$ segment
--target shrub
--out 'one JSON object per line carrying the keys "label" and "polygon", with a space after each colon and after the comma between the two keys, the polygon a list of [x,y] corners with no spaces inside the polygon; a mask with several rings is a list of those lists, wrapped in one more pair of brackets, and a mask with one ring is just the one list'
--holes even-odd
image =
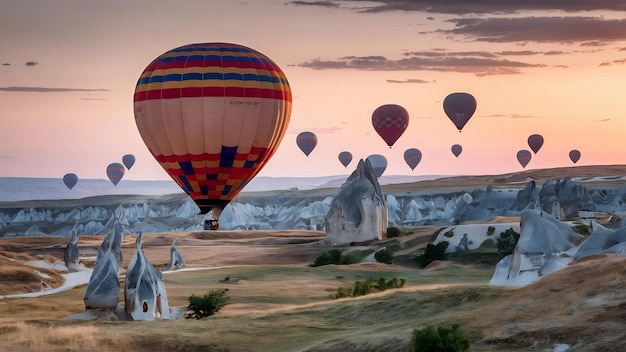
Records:
{"label": "shrub", "polygon": [[314,263],[310,264],[310,266],[314,267],[333,264],[338,265],[346,265],[353,264],[357,262],[356,258],[350,255],[343,255],[340,249],[333,249],[323,253],[315,259]]}
{"label": "shrub", "polygon": [[391,251],[386,249],[387,248],[382,248],[375,253],[374,257],[377,262],[387,264],[392,264],[393,262],[393,255]]}
{"label": "shrub", "polygon": [[512,254],[516,246],[520,236],[520,234],[514,231],[512,227],[501,233],[499,237],[496,242],[496,248],[498,252],[507,255]]}
{"label": "shrub", "polygon": [[468,335],[462,330],[460,328],[458,324],[455,324],[450,327],[440,325],[438,326],[427,325],[419,329],[414,329],[412,333],[412,351],[417,352],[460,352],[469,350],[470,342]]}
{"label": "shrub", "polygon": [[486,234],[488,235],[486,236],[492,236],[495,232],[496,228],[493,226],[488,226]]}
{"label": "shrub", "polygon": [[390,289],[403,287],[406,283],[406,278],[394,278],[387,280],[381,277],[377,281],[373,278],[368,278],[364,280],[356,281],[353,288],[347,287],[340,287],[336,289],[335,298],[353,297],[366,295],[371,293],[380,292]]}
{"label": "shrub", "polygon": [[448,231],[443,234],[443,236],[448,237],[446,238],[450,238],[454,237],[454,229],[452,229]]}
{"label": "shrub", "polygon": [[446,260],[447,258],[446,250],[449,245],[449,241],[442,241],[434,245],[431,243],[428,244],[422,254],[416,258],[418,262],[422,267],[426,266],[435,260]]}
{"label": "shrub", "polygon": [[399,237],[401,233],[399,228],[391,226],[387,228],[387,238],[392,238]]}
{"label": "shrub", "polygon": [[185,318],[190,319],[201,319],[215,314],[225,306],[230,303],[230,298],[227,294],[228,289],[219,289],[210,291],[202,297],[192,294],[188,299],[189,304],[187,308],[189,312],[185,314]]}

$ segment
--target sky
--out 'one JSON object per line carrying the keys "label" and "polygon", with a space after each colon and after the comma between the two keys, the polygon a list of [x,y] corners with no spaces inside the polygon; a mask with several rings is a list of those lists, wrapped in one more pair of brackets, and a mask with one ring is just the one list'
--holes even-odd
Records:
{"label": "sky", "polygon": [[[276,153],[259,176],[296,177],[351,174],[358,160],[373,154],[383,154],[389,162],[384,175],[482,175],[523,171],[515,156],[520,149],[530,149],[526,141],[531,134],[541,134],[546,142],[525,169],[572,166],[568,153],[575,148],[582,153],[577,165],[626,164],[626,90],[626,3],[622,0],[403,0],[366,1],[212,0],[54,0],[0,0],[0,177],[60,177],[71,172],[82,178],[106,178],[106,165],[121,161],[123,154],[135,154],[136,162],[123,178],[134,180],[165,180],[170,179],[144,145],[134,121],[132,96],[138,77],[151,60],[169,50],[186,44],[206,42],[229,42],[248,46],[270,57],[286,74],[293,93],[293,109],[288,130]],[[372,127],[371,113],[383,104],[401,104],[409,113],[409,127],[391,149]],[[464,91],[476,97],[478,109],[460,134],[443,111],[442,103],[447,94]],[[317,134],[318,145],[307,158],[296,146],[296,135],[307,130]],[[413,171],[402,158],[408,148],[418,148],[424,157]],[[341,151],[350,151],[355,157],[346,169],[336,158]],[[462,144],[463,152],[457,159],[450,149],[453,144]]]}

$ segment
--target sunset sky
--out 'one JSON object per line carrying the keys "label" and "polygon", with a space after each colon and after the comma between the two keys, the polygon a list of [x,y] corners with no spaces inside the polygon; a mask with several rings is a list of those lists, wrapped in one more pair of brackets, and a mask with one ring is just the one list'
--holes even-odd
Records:
{"label": "sunset sky", "polygon": [[[270,57],[286,73],[294,96],[290,126],[279,148],[260,175],[301,177],[350,174],[359,158],[382,153],[390,162],[385,175],[442,175],[499,174],[523,170],[515,156],[520,149],[528,149],[527,137],[537,132],[546,139],[542,148],[532,159],[526,169],[571,166],[568,151],[578,148],[583,156],[576,165],[626,164],[626,2],[622,0],[478,0],[350,1],[226,0],[134,0],[70,1],[0,0],[0,177],[61,177],[70,171],[82,178],[106,178],[105,169],[110,162],[120,162],[125,153],[135,154],[137,162],[124,178],[136,180],[163,180],[170,179],[146,149],[133,119],[133,93],[138,77],[151,60],[166,51],[185,44],[205,42],[230,42],[248,46]],[[397,104],[406,108],[411,118],[407,129],[391,150],[372,127],[371,113],[382,104]],[[470,92],[479,104],[473,117],[460,134],[442,110],[443,98],[454,92]],[[304,130],[316,133],[319,143],[308,158],[296,147],[295,136]],[[404,162],[403,153],[409,148],[418,148],[424,156],[413,172]],[[336,157],[343,150],[350,151],[356,159],[345,169]],[[456,159],[449,148],[456,143],[463,145],[463,153]]]}

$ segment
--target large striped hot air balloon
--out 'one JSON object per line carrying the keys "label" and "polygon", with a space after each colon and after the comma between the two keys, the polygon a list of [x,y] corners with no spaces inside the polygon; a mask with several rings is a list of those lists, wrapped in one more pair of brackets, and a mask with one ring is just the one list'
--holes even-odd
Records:
{"label": "large striped hot air balloon", "polygon": [[408,126],[409,120],[409,115],[407,110],[401,106],[393,104],[379,106],[372,114],[372,125],[376,131],[387,144],[391,148],[404,132]]}
{"label": "large striped hot air balloon", "polygon": [[213,218],[217,219],[222,210],[262,168],[276,151],[288,126],[292,104],[291,90],[287,79],[282,71],[271,59],[257,51],[241,45],[226,43],[202,43],[182,46],[166,52],[150,63],[140,76],[135,89],[134,100],[135,121],[141,136],[149,150],[160,164],[174,180],[196,203],[203,214],[210,211]]}

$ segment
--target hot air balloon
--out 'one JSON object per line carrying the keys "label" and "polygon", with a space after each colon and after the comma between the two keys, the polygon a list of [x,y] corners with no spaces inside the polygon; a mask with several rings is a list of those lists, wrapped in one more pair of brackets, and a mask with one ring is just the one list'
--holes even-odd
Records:
{"label": "hot air balloon", "polygon": [[311,152],[313,151],[317,144],[317,138],[315,134],[311,132],[305,131],[307,132],[302,132],[297,136],[296,141],[297,145],[304,154],[308,157]]}
{"label": "hot air balloon", "polygon": [[374,154],[369,156],[365,159],[369,160],[372,167],[373,172],[376,177],[381,177],[385,170],[387,166],[387,159],[382,155],[376,154]]}
{"label": "hot air balloon", "polygon": [[409,117],[407,110],[401,106],[392,104],[379,106],[372,114],[372,122],[373,126],[376,131],[388,145],[391,148],[408,127]]}
{"label": "hot air balloon", "polygon": [[353,158],[351,153],[347,151],[344,151],[339,153],[338,158],[341,164],[345,167],[351,162],[352,158]]}
{"label": "hot air balloon", "polygon": [[123,177],[125,172],[125,166],[120,163],[112,163],[107,166],[106,173],[110,181],[115,185],[117,185]]}
{"label": "hot air balloon", "polygon": [[422,154],[421,151],[415,148],[409,148],[411,149],[407,149],[404,153],[404,159],[407,164],[411,169],[412,171],[419,164],[422,158]]}
{"label": "hot air balloon", "polygon": [[457,144],[453,144],[455,145],[452,145],[451,150],[454,156],[458,158],[458,157],[462,152],[463,149],[461,145]]}
{"label": "hot air balloon", "polygon": [[63,176],[63,181],[66,186],[71,190],[77,183],[78,179],[77,175],[73,173],[68,173]]}
{"label": "hot air balloon", "polygon": [[544,142],[544,138],[540,135],[538,134],[534,134],[528,137],[528,144],[531,149],[535,154],[539,151],[542,146]]}
{"label": "hot air balloon", "polygon": [[127,169],[129,169],[134,165],[135,161],[135,156],[132,154],[127,154],[122,157],[122,161],[124,165]]}
{"label": "hot air balloon", "polygon": [[521,166],[524,168],[527,166],[530,161],[532,157],[532,154],[527,150],[519,150],[517,153],[517,159]]}
{"label": "hot air balloon", "polygon": [[569,157],[571,161],[572,161],[575,165],[579,159],[580,159],[581,155],[580,151],[578,150],[571,150],[569,153]]}
{"label": "hot air balloon", "polygon": [[466,93],[451,93],[443,100],[443,107],[444,111],[448,117],[454,124],[459,131],[460,132],[473,115],[477,107],[476,99],[470,94]]}
{"label": "hot air balloon", "polygon": [[251,48],[231,43],[202,43],[182,46],[166,52],[151,62],[139,77],[135,90],[134,99],[135,121],[140,134],[150,152],[171,177],[198,205],[202,214],[210,212],[213,218],[217,219],[222,210],[263,167],[276,151],[288,127],[292,104],[292,97],[288,80],[282,71],[270,58]]}

